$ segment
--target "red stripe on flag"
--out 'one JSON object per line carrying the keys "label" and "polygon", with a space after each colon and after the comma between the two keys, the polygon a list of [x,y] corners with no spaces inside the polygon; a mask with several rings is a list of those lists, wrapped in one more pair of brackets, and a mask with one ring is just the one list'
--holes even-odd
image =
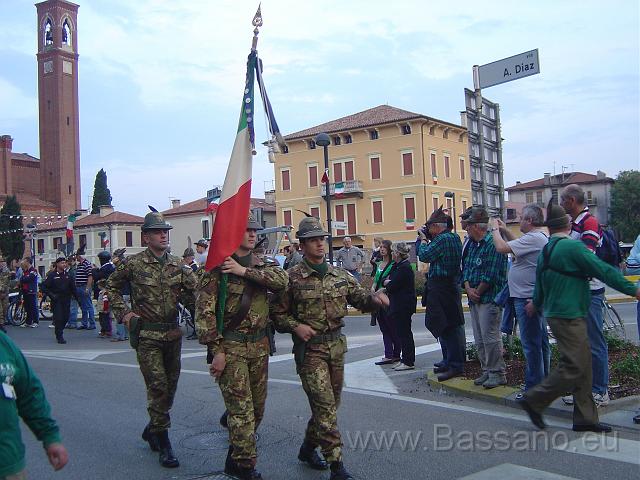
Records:
{"label": "red stripe on flag", "polygon": [[237,193],[218,205],[215,221],[213,227],[211,242],[205,266],[205,270],[209,271],[218,266],[223,262],[225,258],[233,254],[241,244],[243,236],[247,228],[248,219],[250,208],[251,180],[249,180],[239,188]]}

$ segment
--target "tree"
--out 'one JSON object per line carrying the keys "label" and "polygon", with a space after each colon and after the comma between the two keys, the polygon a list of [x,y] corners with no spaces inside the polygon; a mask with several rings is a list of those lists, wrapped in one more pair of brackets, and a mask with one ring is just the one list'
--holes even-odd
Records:
{"label": "tree", "polygon": [[612,227],[618,232],[620,240],[627,242],[633,242],[640,232],[640,171],[634,170],[621,171],[617,177],[615,183],[611,189],[611,206],[610,210]]}
{"label": "tree", "polygon": [[112,198],[109,189],[107,185],[107,175],[104,169],[99,169],[101,170],[97,173],[94,185],[94,190],[92,204],[91,214],[95,214],[99,213],[99,207],[105,205],[111,205]]}
{"label": "tree", "polygon": [[15,196],[9,196],[0,210],[0,249],[4,255],[8,264],[15,259],[22,259],[25,248],[23,234],[23,222],[21,216],[21,208]]}

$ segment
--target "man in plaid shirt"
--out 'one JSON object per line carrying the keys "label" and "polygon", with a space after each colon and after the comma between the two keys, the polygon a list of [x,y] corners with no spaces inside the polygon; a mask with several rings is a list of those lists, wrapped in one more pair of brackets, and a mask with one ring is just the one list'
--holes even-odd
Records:
{"label": "man in plaid shirt", "polygon": [[418,256],[421,262],[429,263],[429,271],[427,276],[425,324],[429,330],[440,341],[444,361],[433,369],[438,375],[438,380],[443,381],[462,375],[465,355],[465,344],[464,320],[459,283],[462,244],[458,235],[452,232],[449,226],[451,218],[442,211],[441,207],[431,215],[427,223],[428,232],[433,240],[428,244],[425,232],[419,231],[421,243],[418,250]]}
{"label": "man in plaid shirt", "polygon": [[486,388],[492,388],[506,384],[505,365],[502,355],[502,344],[500,326],[500,309],[494,302],[494,298],[502,289],[506,282],[507,256],[497,252],[493,243],[492,233],[488,231],[488,212],[482,207],[474,207],[470,216],[467,221],[468,226],[467,230],[471,239],[468,253],[463,262],[462,281],[468,297],[475,341],[482,370],[482,375],[474,380],[474,384],[481,385]]}

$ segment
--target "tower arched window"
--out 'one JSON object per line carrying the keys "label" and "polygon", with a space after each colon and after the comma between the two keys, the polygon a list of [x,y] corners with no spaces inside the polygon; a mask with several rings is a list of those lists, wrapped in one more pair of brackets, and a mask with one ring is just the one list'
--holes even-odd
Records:
{"label": "tower arched window", "polygon": [[52,27],[52,23],[51,19],[48,18],[45,24],[44,33],[44,44],[45,46],[52,45],[53,43]]}
{"label": "tower arched window", "polygon": [[65,19],[62,30],[62,44],[65,45],[71,46],[72,43],[71,30],[70,24],[68,19]]}

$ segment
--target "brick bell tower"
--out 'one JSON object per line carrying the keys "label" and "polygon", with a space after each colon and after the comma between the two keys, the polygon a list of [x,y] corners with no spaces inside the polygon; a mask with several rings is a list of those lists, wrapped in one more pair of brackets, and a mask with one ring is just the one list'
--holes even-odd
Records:
{"label": "brick bell tower", "polygon": [[38,54],[39,135],[40,145],[40,193],[41,199],[55,204],[60,214],[67,214],[81,208],[79,132],[78,73],[77,5],[65,0],[47,0],[36,4],[38,27]]}

